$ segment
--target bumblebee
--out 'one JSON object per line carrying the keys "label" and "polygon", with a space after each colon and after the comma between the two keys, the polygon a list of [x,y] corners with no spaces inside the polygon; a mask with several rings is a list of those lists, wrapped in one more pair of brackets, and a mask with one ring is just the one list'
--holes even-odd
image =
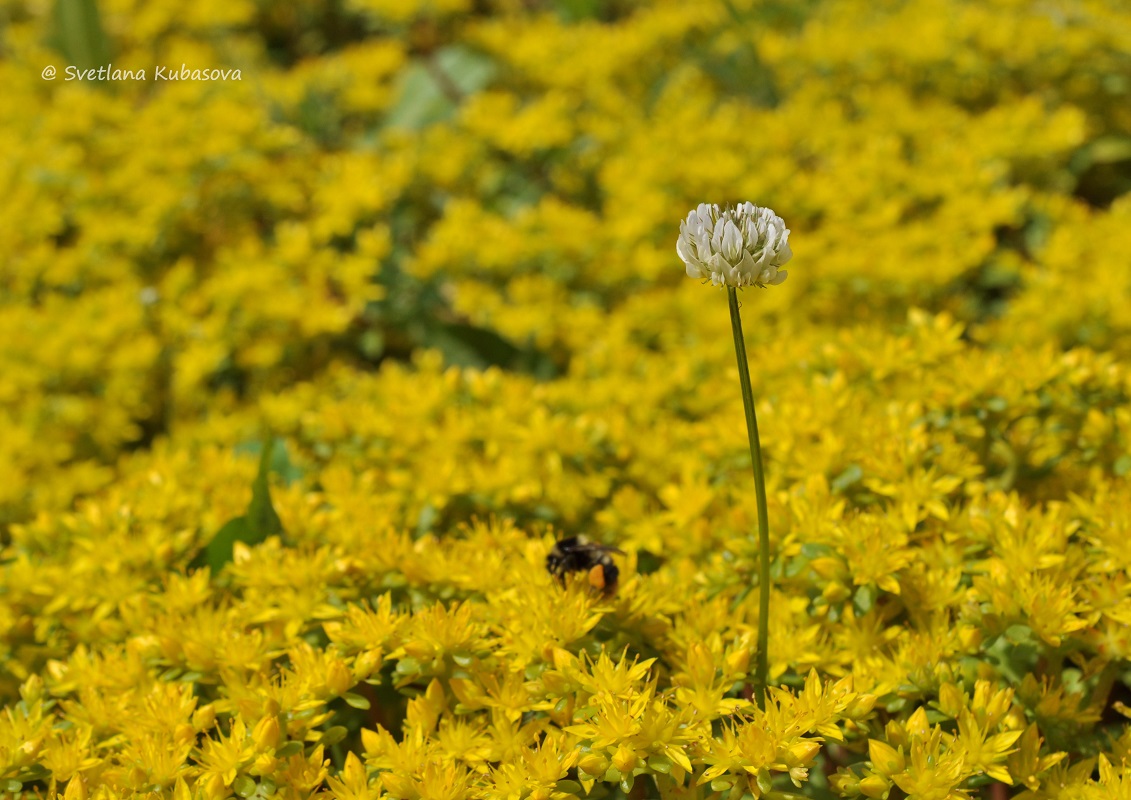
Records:
{"label": "bumblebee", "polygon": [[586,572],[588,583],[593,587],[611,595],[616,589],[619,571],[612,559],[610,553],[624,554],[621,550],[615,547],[591,542],[587,537],[580,535],[559,540],[547,557],[546,566],[548,571],[563,581],[568,573]]}

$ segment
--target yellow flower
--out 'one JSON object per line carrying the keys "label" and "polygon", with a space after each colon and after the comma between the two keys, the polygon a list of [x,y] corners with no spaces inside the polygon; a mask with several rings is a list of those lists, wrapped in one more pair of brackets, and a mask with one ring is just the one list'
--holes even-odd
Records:
{"label": "yellow flower", "polygon": [[346,755],[345,764],[340,774],[336,777],[328,777],[326,781],[333,800],[379,800],[381,793],[379,789],[371,786],[366,769],[356,754],[351,752]]}
{"label": "yellow flower", "polygon": [[255,756],[255,743],[248,737],[245,725],[239,717],[232,720],[228,736],[219,733],[217,739],[205,738],[200,751],[200,761],[204,778],[216,778],[222,781],[224,786],[230,786],[235,779],[240,769],[249,764]]}

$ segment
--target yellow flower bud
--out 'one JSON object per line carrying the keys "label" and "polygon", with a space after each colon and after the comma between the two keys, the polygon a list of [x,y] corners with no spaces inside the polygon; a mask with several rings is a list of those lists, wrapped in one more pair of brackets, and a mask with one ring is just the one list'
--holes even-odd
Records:
{"label": "yellow flower bud", "polygon": [[211,703],[196,710],[192,717],[192,722],[193,726],[196,731],[204,731],[211,727],[215,723],[216,713],[214,706]]}
{"label": "yellow flower bud", "polygon": [[843,795],[853,796],[859,793],[859,782],[854,776],[849,773],[839,773],[829,777],[829,785]]}
{"label": "yellow flower bud", "polygon": [[875,775],[871,775],[861,780],[859,784],[859,789],[861,793],[870,798],[882,798],[889,791],[891,786],[890,782],[879,776]]}
{"label": "yellow flower bud", "polygon": [[816,756],[820,750],[820,743],[813,741],[802,741],[796,743],[788,748],[790,755],[800,764],[809,764]]}
{"label": "yellow flower bud", "polygon": [[635,751],[624,742],[617,749],[612,759],[612,764],[617,770],[623,774],[630,774],[635,768],[637,759]]}
{"label": "yellow flower bud", "polygon": [[609,767],[609,761],[602,754],[595,752],[590,752],[581,757],[578,762],[577,766],[579,770],[595,777],[603,776]]}
{"label": "yellow flower bud", "polygon": [[75,775],[68,782],[64,795],[64,800],[87,800],[87,793],[84,782],[81,776]]}
{"label": "yellow flower bud", "polygon": [[256,726],[253,732],[253,736],[257,749],[261,751],[272,750],[277,747],[281,733],[277,717],[271,716],[269,717],[264,717]]}
{"label": "yellow flower bud", "polygon": [[279,761],[272,755],[265,753],[258,756],[248,769],[248,772],[253,775],[264,776],[273,774],[279,767]]}
{"label": "yellow flower bud", "polygon": [[368,776],[366,768],[356,754],[351,752],[347,754],[342,775],[347,785],[358,787],[362,787],[367,786]]}
{"label": "yellow flower bud", "polygon": [[907,731],[913,736],[927,736],[930,731],[930,725],[926,713],[925,707],[920,706],[907,720],[904,726]]}
{"label": "yellow flower bud", "polygon": [[395,797],[408,797],[417,796],[412,780],[406,776],[399,776],[392,772],[386,772],[381,774],[381,784],[387,793]]}
{"label": "yellow flower bud", "polygon": [[44,683],[42,678],[38,675],[32,675],[22,684],[19,690],[21,697],[26,704],[30,706],[43,698]]}
{"label": "yellow flower bud", "polygon": [[403,647],[406,654],[418,660],[430,660],[433,655],[433,649],[432,645],[426,642],[418,641],[412,641],[404,643]]}
{"label": "yellow flower bud", "polygon": [[43,736],[42,734],[20,744],[19,751],[28,761],[34,761],[38,758],[43,746]]}
{"label": "yellow flower bud", "polygon": [[174,740],[178,745],[182,745],[190,743],[194,741],[196,737],[196,730],[191,723],[180,723],[175,727],[174,734]]}
{"label": "yellow flower bud", "polygon": [[205,779],[203,788],[206,797],[214,800],[218,800],[229,796],[228,786],[231,781],[225,781],[224,775],[215,774]]}
{"label": "yellow flower bud", "polygon": [[555,668],[560,669],[570,665],[576,661],[576,657],[567,650],[559,647],[552,647],[550,652],[551,658],[547,659],[553,664]]}
{"label": "yellow flower bud", "polygon": [[870,714],[874,707],[877,700],[876,696],[872,694],[862,694],[856,696],[846,707],[843,713],[845,717],[855,720],[859,720]]}
{"label": "yellow flower bud", "polygon": [[330,663],[328,671],[326,681],[327,686],[332,695],[337,696],[344,694],[350,690],[354,684],[352,676],[346,665],[341,661],[336,659]]}
{"label": "yellow flower bud", "polygon": [[904,756],[887,744],[879,740],[870,739],[868,743],[869,749],[869,757],[876,771],[884,775],[891,775],[902,771],[905,767],[905,760]]}
{"label": "yellow flower bud", "polygon": [[852,595],[848,588],[843,584],[838,581],[834,581],[826,585],[822,593],[822,597],[830,603],[840,603]]}
{"label": "yellow flower bud", "polygon": [[976,652],[984,639],[983,632],[979,628],[972,626],[964,626],[959,629],[959,639],[964,649],[968,652]]}
{"label": "yellow flower bud", "polygon": [[358,655],[354,663],[353,674],[356,681],[361,681],[367,678],[382,665],[383,655],[381,649],[375,649],[366,651]]}
{"label": "yellow flower bud", "polygon": [[1024,711],[1020,708],[1014,706],[1005,716],[1002,722],[1002,728],[1009,730],[1024,730],[1028,723]]}
{"label": "yellow flower bud", "polygon": [[939,706],[941,711],[951,717],[956,719],[964,705],[964,697],[962,692],[955,684],[949,683],[943,683],[939,689]]}
{"label": "yellow flower bud", "polygon": [[726,655],[725,662],[729,675],[742,674],[747,672],[751,654],[749,647],[742,647]]}
{"label": "yellow flower bud", "polygon": [[822,579],[831,581],[836,579],[844,571],[843,564],[839,559],[828,557],[820,557],[810,561],[810,566],[817,574]]}

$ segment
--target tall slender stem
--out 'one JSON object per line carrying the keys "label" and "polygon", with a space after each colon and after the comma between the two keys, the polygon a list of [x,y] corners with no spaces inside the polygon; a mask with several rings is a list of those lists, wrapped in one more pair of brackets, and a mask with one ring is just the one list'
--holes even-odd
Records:
{"label": "tall slender stem", "polygon": [[748,362],[742,330],[736,287],[727,286],[733,333],[755,482],[758,515],[759,537],[759,607],[758,648],[754,687],[758,707],[764,710],[768,668],[768,633],[770,586],[770,563],[767,504],[764,474]]}

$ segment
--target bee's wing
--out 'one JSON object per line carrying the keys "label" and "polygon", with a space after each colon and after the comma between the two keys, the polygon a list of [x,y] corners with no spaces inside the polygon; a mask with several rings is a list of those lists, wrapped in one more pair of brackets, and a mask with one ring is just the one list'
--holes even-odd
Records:
{"label": "bee's wing", "polygon": [[586,551],[609,552],[624,555],[624,551],[614,546],[590,541],[580,543],[575,540],[567,544],[562,544],[570,540],[565,539],[557,541],[554,549],[563,552],[582,552]]}

